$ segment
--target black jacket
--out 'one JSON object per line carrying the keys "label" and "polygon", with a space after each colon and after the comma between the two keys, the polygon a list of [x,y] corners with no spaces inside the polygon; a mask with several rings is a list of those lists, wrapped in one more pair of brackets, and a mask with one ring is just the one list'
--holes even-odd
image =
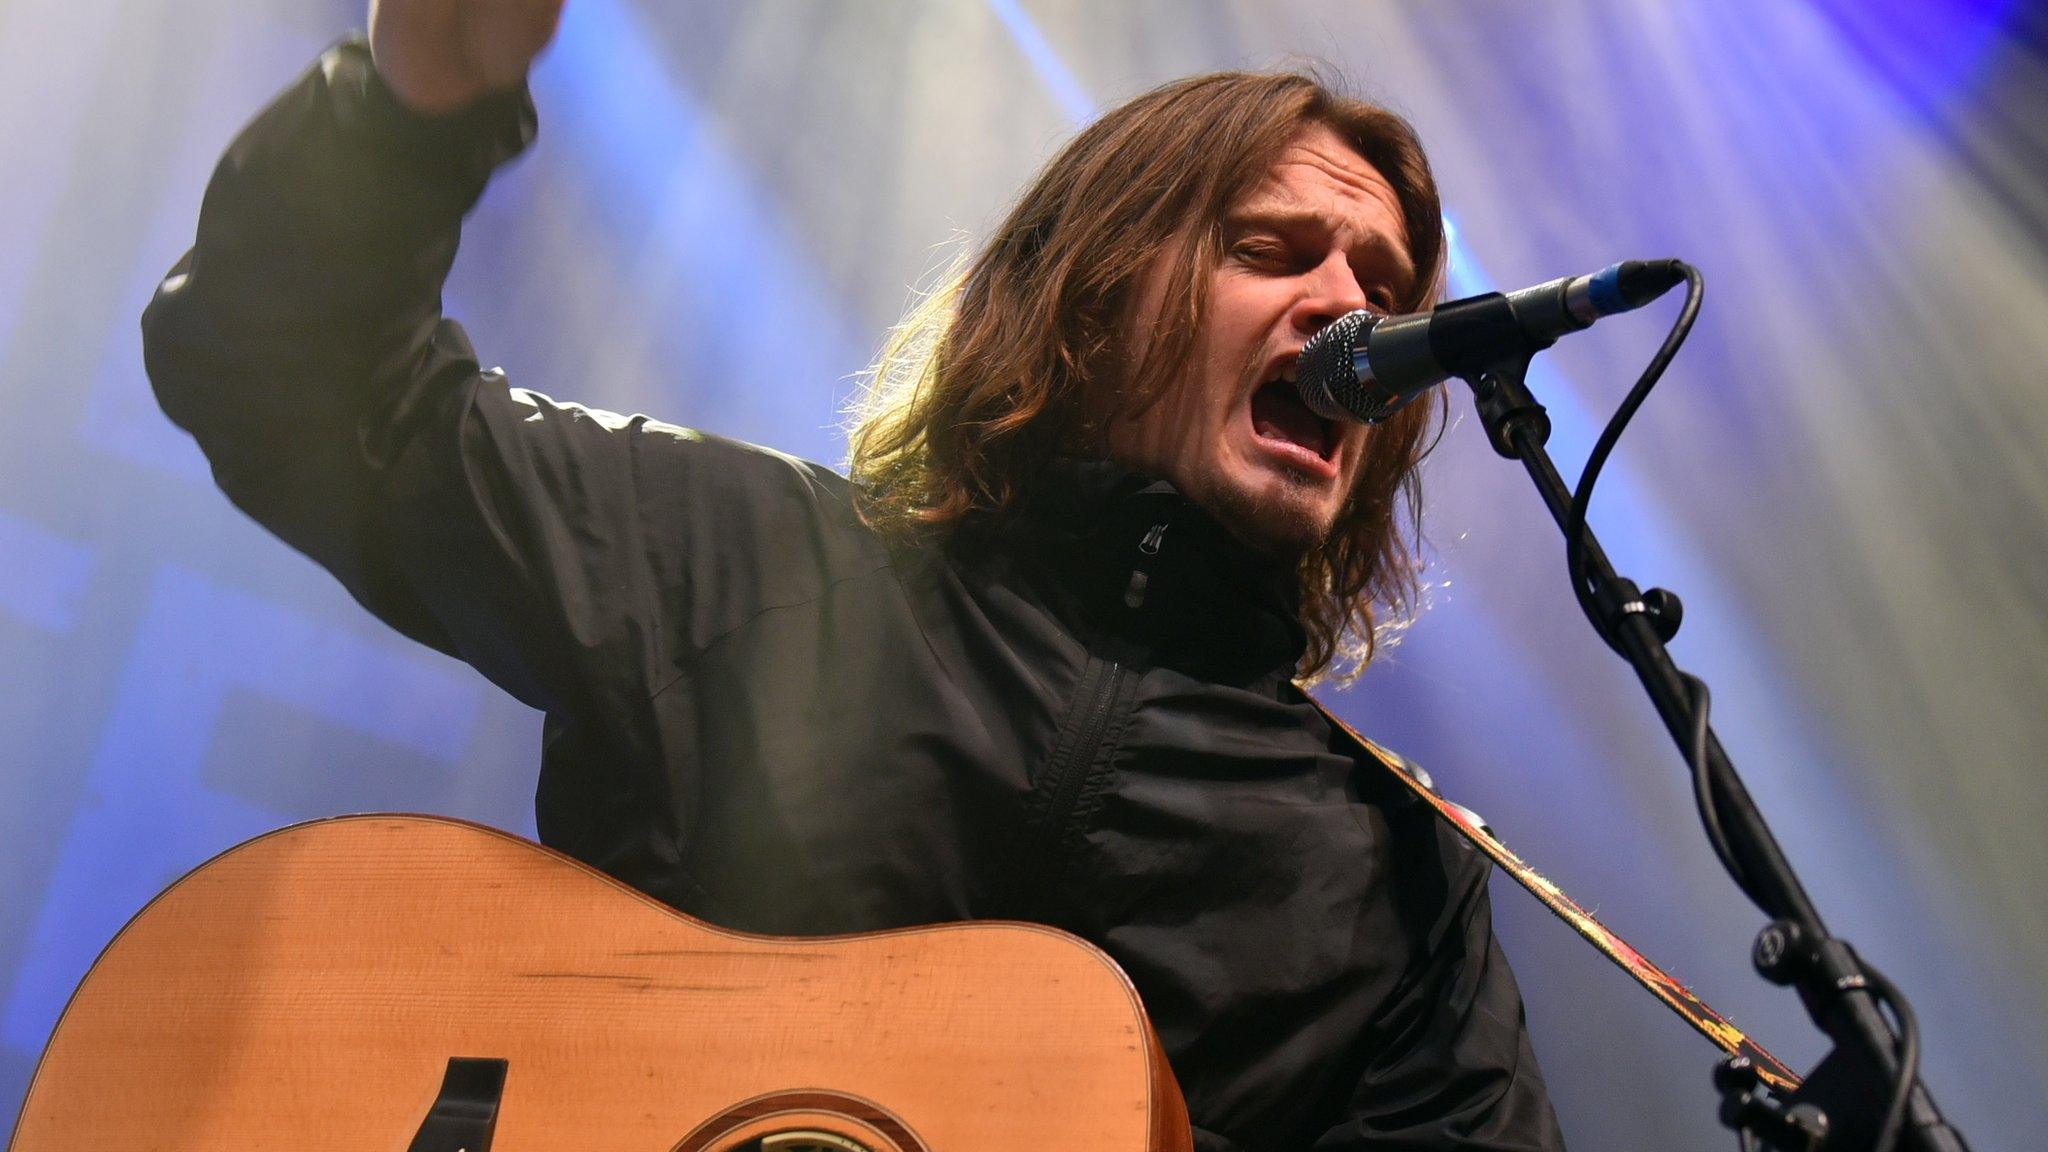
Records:
{"label": "black jacket", "polygon": [[166,279],[144,318],[148,369],[166,413],[196,436],[236,505],[331,570],[368,609],[412,637],[463,659],[548,717],[537,809],[542,840],[686,911],[742,930],[833,933],[978,917],[1035,917],[1103,946],[1133,977],[1181,1079],[1202,1149],[1561,1148],[1510,972],[1490,931],[1486,862],[1371,767],[1333,751],[1329,729],[1288,678],[1303,645],[1287,574],[1248,552],[1171,489],[1101,463],[1066,462],[1043,477],[1013,523],[960,533],[944,546],[892,548],[859,522],[846,479],[804,460],[640,417],[618,417],[507,386],[438,310],[462,215],[533,130],[531,103],[512,96],[444,120],[411,116],[383,89],[359,43],[335,48],[236,139],[208,188],[195,246]]}

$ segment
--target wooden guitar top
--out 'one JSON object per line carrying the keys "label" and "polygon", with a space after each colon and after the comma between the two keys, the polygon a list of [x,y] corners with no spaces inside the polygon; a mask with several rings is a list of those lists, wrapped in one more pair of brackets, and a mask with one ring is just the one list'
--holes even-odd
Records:
{"label": "wooden guitar top", "polygon": [[742,935],[697,922],[578,863],[510,835],[443,817],[357,816],[294,826],[233,848],[166,889],[110,943],[68,1005],[32,1080],[10,1147],[16,1152],[291,1149],[295,1152],[405,1152],[414,1142],[453,1057],[505,1061],[492,1152],[724,1152],[795,1128],[823,1134],[783,1145],[893,1152],[1177,1152],[1189,1147],[1186,1110],[1129,980],[1100,950],[1048,927],[982,921],[843,937],[789,938]]}

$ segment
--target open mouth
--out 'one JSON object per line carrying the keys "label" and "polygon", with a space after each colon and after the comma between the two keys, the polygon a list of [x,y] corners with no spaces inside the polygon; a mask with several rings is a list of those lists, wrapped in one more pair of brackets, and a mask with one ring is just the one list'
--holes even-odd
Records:
{"label": "open mouth", "polygon": [[1301,399],[1296,385],[1292,378],[1293,370],[1290,366],[1282,375],[1261,385],[1251,398],[1251,420],[1254,433],[1262,441],[1288,454],[1302,453],[1327,464],[1334,454],[1337,437],[1333,423],[1316,414]]}

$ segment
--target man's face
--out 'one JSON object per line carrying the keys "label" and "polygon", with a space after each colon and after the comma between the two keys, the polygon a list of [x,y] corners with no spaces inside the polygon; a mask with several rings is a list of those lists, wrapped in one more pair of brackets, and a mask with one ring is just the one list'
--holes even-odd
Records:
{"label": "man's face", "polygon": [[[1301,403],[1292,385],[1295,361],[1306,339],[1340,315],[1365,307],[1389,311],[1409,293],[1414,279],[1399,200],[1385,178],[1328,127],[1318,124],[1299,131],[1261,183],[1231,208],[1225,220],[1223,257],[1208,277],[1207,310],[1183,374],[1149,410],[1112,419],[1107,436],[1112,457],[1141,472],[1167,480],[1246,543],[1279,555],[1299,555],[1327,538],[1359,472],[1368,441],[1365,425],[1322,420]],[[1163,251],[1139,281],[1124,344],[1123,380],[1131,381],[1152,341],[1174,252]]]}

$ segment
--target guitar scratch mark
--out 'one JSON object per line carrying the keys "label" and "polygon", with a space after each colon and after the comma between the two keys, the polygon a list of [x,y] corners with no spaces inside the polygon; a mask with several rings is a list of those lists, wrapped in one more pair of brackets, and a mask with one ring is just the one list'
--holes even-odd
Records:
{"label": "guitar scratch mark", "polygon": [[556,972],[527,972],[516,974],[520,979],[558,981],[584,981],[620,985],[642,991],[765,992],[772,987],[766,983],[702,983],[662,981],[647,977],[598,973]]}

